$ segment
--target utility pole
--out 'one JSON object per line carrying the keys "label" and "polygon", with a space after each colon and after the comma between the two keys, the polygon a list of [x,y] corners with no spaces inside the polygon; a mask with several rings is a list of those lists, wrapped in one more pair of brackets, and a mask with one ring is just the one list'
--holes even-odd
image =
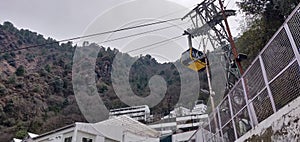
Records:
{"label": "utility pole", "polygon": [[[208,59],[206,58],[205,57],[206,69],[205,69],[207,76],[208,84],[210,97],[212,110],[213,114],[214,124],[215,124],[216,132],[218,131],[218,127],[217,127],[218,125],[215,111],[214,96],[214,94],[211,83],[211,79],[209,69]],[[190,49],[194,48],[192,46],[192,35],[187,32],[184,33],[188,35],[188,44]],[[204,53],[205,55],[206,57],[206,53]]]}
{"label": "utility pole", "polygon": [[[209,65],[207,64],[206,65],[206,72],[208,80],[209,92],[210,96],[209,94],[210,97],[212,110],[213,116],[215,127],[216,132],[218,132],[218,125],[216,116],[215,107],[214,99],[215,93],[214,94],[212,87],[210,79],[211,80],[209,69]],[[205,60],[207,61],[205,62],[208,63],[208,59],[206,58]]]}
{"label": "utility pole", "polygon": [[238,60],[238,53],[236,49],[236,48],[231,32],[228,22],[226,14],[224,10],[224,6],[222,0],[219,0],[219,3],[223,17],[225,24],[228,36],[228,39],[230,43],[231,47],[234,57],[235,60],[239,70],[241,76],[244,73],[243,68],[242,68],[240,60]]}

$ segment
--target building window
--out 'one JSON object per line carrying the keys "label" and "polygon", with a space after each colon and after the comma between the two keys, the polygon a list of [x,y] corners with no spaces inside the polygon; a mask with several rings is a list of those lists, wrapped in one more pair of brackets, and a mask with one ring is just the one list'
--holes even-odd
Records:
{"label": "building window", "polygon": [[82,138],[82,142],[93,142],[93,140],[88,138]]}
{"label": "building window", "polygon": [[72,142],[72,137],[68,137],[64,139],[64,142]]}

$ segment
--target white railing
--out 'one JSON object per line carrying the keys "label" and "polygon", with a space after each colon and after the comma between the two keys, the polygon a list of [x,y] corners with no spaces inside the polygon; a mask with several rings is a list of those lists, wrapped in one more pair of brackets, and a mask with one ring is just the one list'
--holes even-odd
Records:
{"label": "white railing", "polygon": [[[215,115],[211,114],[205,122],[191,138],[190,141],[202,141],[231,142],[236,140],[273,114],[300,96],[300,6],[299,4],[283,25],[277,32],[252,63],[252,64],[228,94],[215,109]],[[215,126],[214,118],[217,118],[217,126]]]}

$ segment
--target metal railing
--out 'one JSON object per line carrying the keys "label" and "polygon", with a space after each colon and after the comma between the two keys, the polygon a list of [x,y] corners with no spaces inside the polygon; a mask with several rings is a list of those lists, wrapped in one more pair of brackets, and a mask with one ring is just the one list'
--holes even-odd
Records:
{"label": "metal railing", "polygon": [[[214,114],[216,115],[211,114],[208,118],[200,127],[196,133],[192,136],[191,141],[197,141],[230,142],[235,141],[261,122],[300,96],[300,4],[296,8],[281,27],[252,63],[252,64],[228,94],[215,109]],[[216,117],[218,123],[215,127],[214,116]]]}

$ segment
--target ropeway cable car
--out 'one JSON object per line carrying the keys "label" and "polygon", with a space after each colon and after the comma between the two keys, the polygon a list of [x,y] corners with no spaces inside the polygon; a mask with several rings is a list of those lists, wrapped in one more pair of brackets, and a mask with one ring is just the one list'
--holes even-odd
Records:
{"label": "ropeway cable car", "polygon": [[197,72],[200,71],[204,70],[206,68],[205,55],[204,56],[203,52],[199,51],[198,50],[194,48],[191,48],[186,51],[182,53],[181,58],[181,63],[187,67]]}
{"label": "ropeway cable car", "polygon": [[206,63],[205,58],[206,58],[204,53],[192,47],[191,37],[189,33],[188,40],[190,48],[184,52],[182,53],[181,58],[181,63],[185,66],[197,72],[205,70],[206,67]]}

